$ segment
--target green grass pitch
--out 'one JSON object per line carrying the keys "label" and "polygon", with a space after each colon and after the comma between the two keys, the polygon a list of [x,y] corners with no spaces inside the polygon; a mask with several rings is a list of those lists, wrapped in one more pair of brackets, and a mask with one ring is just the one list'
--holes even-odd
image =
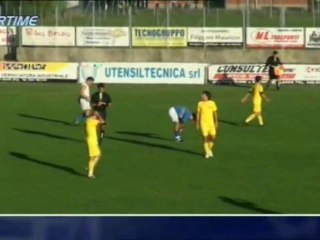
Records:
{"label": "green grass pitch", "polygon": [[[250,113],[251,104],[242,105],[239,100],[246,92],[247,88],[239,87],[157,85],[109,85],[108,90],[112,96],[114,103],[109,112],[108,138],[104,140],[102,147],[103,157],[97,170],[97,178],[93,180],[82,177],[87,160],[83,126],[74,126],[69,124],[79,112],[79,107],[75,101],[80,87],[76,84],[10,83],[1,83],[0,101],[2,102],[0,123],[1,127],[0,176],[1,186],[0,213],[94,213],[98,214],[117,213],[178,213],[246,214],[267,213],[319,213],[320,205],[319,170],[320,166],[319,137],[319,109],[320,95],[318,86],[285,86],[280,92],[271,90],[266,92],[273,101],[265,104],[264,111],[266,126],[261,128],[254,125],[246,127],[241,125],[245,117]],[[172,141],[172,127],[167,114],[168,108],[177,103],[194,109],[203,89],[209,89],[217,102],[221,121],[215,151],[215,158],[209,160],[203,159],[199,132],[197,132],[193,123],[188,124],[185,131],[185,143],[176,143]]]}

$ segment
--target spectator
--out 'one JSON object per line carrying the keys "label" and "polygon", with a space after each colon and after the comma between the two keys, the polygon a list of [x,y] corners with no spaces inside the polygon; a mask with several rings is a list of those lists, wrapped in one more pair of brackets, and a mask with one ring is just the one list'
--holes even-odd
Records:
{"label": "spectator", "polygon": [[9,28],[8,31],[7,39],[8,55],[9,60],[13,61],[17,61],[17,44],[16,35],[13,28]]}

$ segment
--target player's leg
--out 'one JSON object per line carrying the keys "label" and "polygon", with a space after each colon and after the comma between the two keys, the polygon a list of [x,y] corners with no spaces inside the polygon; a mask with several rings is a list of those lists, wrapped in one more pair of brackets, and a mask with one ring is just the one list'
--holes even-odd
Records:
{"label": "player's leg", "polygon": [[184,124],[183,123],[179,123],[178,129],[180,141],[183,141],[182,136],[182,135],[184,128]]}
{"label": "player's leg", "polygon": [[245,124],[247,124],[253,120],[256,116],[256,113],[254,112],[248,116],[245,120]]}
{"label": "player's leg", "polygon": [[253,110],[251,115],[249,115],[245,121],[246,125],[247,124],[253,120],[257,117],[259,112],[261,112],[261,102],[254,102],[253,105]]}
{"label": "player's leg", "polygon": [[76,118],[75,123],[75,124],[79,124],[83,122],[86,118],[86,115],[84,111],[83,113]]}
{"label": "player's leg", "polygon": [[257,117],[258,119],[259,124],[260,126],[264,126],[264,121],[261,113],[259,113]]}
{"label": "player's leg", "polygon": [[95,170],[100,159],[100,156],[96,156],[92,158],[92,165],[91,172],[89,172],[88,176],[92,178],[92,177],[95,178]]}
{"label": "player's leg", "polygon": [[106,113],[105,111],[101,111],[101,113],[99,110],[99,112],[100,116],[104,119],[104,123],[102,124],[100,124],[99,131],[99,145],[101,144],[103,139],[105,135],[106,123]]}
{"label": "player's leg", "polygon": [[201,129],[203,140],[203,147],[205,155],[205,158],[209,158],[210,157],[210,153],[211,149],[210,150],[209,140],[208,135],[209,137],[209,132],[207,128],[203,127],[201,127]]}
{"label": "player's leg", "polygon": [[213,157],[214,146],[216,138],[216,131],[213,127],[212,129],[210,129],[208,137],[208,146],[210,150],[209,152],[209,156],[212,157]]}
{"label": "player's leg", "polygon": [[269,78],[266,85],[266,89],[269,89],[270,85],[271,85],[273,80],[272,76],[269,76]]}
{"label": "player's leg", "polygon": [[254,108],[253,110],[255,114],[256,115],[260,126],[263,126],[264,124],[264,122],[261,114],[262,110],[262,104],[263,103],[259,102],[254,104]]}
{"label": "player's leg", "polygon": [[280,90],[280,82],[278,76],[276,79],[276,89],[279,90]]}
{"label": "player's leg", "polygon": [[84,100],[85,99],[81,99],[80,102],[81,108],[83,112],[82,115],[78,116],[75,121],[75,124],[78,124],[86,120],[87,116],[89,116],[91,108],[90,104],[89,102]]}
{"label": "player's leg", "polygon": [[94,174],[96,166],[100,158],[101,154],[100,149],[97,143],[92,141],[90,142],[89,140],[88,144],[89,148],[89,153],[90,159],[89,157],[88,172],[88,177],[93,178],[94,178]]}
{"label": "player's leg", "polygon": [[175,109],[173,108],[175,107],[172,107],[170,108],[168,113],[171,120],[173,124],[173,130],[174,140],[178,142],[182,141],[181,140],[180,129],[179,119]]}

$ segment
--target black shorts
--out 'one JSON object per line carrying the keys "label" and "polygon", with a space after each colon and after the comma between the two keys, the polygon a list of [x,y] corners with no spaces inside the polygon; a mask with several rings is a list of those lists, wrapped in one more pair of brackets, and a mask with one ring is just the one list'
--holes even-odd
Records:
{"label": "black shorts", "polygon": [[268,72],[269,76],[269,80],[270,80],[277,79],[275,80],[279,79],[279,76],[275,75],[274,70],[273,68],[270,68]]}
{"label": "black shorts", "polygon": [[107,116],[107,112],[105,111],[97,111],[104,120],[106,120]]}

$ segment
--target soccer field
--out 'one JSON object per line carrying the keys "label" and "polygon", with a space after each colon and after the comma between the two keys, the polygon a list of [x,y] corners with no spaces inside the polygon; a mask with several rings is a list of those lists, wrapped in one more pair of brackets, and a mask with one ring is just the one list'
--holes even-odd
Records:
{"label": "soccer field", "polygon": [[[97,170],[97,178],[93,180],[83,177],[87,156],[83,127],[70,124],[80,111],[76,101],[79,89],[78,84],[24,83],[1,83],[0,100],[2,104],[1,130],[0,175],[1,184],[0,213],[162,213],[231,213],[235,214],[288,213],[320,213],[320,183],[319,122],[320,113],[318,105],[320,101],[319,86],[286,86],[280,91],[269,90],[265,93],[271,98],[271,102],[264,105],[265,127],[251,126],[243,126],[242,122],[251,110],[251,103],[241,104],[240,99],[248,90],[243,87],[193,86],[161,85],[109,85],[107,89],[113,98],[113,105],[109,112],[108,136],[104,141],[102,147],[103,157]],[[219,108],[220,123],[214,159],[203,159],[200,134],[190,122],[185,129],[185,143],[176,143],[172,141],[172,127],[167,115],[168,107],[177,104],[194,109],[200,97],[201,90],[210,89]]]}

